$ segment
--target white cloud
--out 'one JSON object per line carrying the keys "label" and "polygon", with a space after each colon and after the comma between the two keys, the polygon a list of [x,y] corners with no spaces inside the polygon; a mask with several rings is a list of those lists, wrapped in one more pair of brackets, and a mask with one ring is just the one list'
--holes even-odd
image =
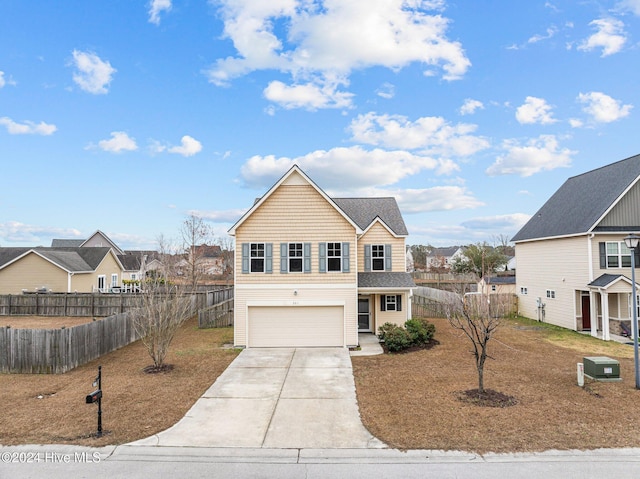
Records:
{"label": "white cloud", "polygon": [[457,186],[436,186],[431,188],[421,189],[386,190],[382,193],[388,196],[390,194],[396,198],[402,211],[408,214],[415,213],[441,211],[448,211],[473,208],[485,205],[470,192],[465,187]]}
{"label": "white cloud", "polygon": [[582,110],[592,116],[593,120],[600,123],[609,123],[628,116],[633,106],[630,104],[622,105],[620,101],[613,98],[601,92],[590,92],[585,94],[580,93],[578,97],[578,101],[586,105]]}
{"label": "white cloud", "polygon": [[602,48],[602,57],[608,56],[619,52],[625,44],[627,38],[624,29],[624,22],[613,18],[603,18],[594,20],[588,24],[592,26],[598,31],[592,35],[581,43],[577,48],[583,51],[591,51],[598,48]]}
{"label": "white cloud", "polygon": [[210,221],[214,223],[234,223],[247,211],[243,209],[232,209],[230,210],[216,210],[210,211],[192,210],[187,213],[190,215],[192,214],[200,218]]}
{"label": "white cloud", "polygon": [[[397,71],[413,63],[422,63],[430,74],[437,69],[445,80],[460,79],[471,65],[460,44],[445,37],[449,20],[439,14],[427,14],[428,10],[442,10],[444,1],[391,0],[372,2],[357,0],[337,0],[315,1],[277,0],[257,2],[253,0],[218,0],[210,2],[218,6],[224,22],[224,36],[232,41],[238,55],[218,60],[206,73],[210,81],[217,85],[227,85],[231,80],[257,70],[276,70],[291,75],[291,85],[286,89],[281,85],[271,83],[264,96],[279,98],[281,102],[290,107],[298,105],[308,109],[309,101],[299,101],[298,96],[305,98],[312,92],[314,100],[319,93],[333,92],[332,101],[319,102],[320,107],[336,107],[335,94],[346,95],[336,87],[348,84],[349,75],[354,70],[380,66]],[[314,87],[314,92],[299,90],[304,85]]]}
{"label": "white cloud", "polygon": [[573,128],[581,128],[584,124],[582,120],[575,118],[570,118],[569,121],[570,126]]}
{"label": "white cloud", "polygon": [[58,128],[54,125],[43,122],[37,123],[30,121],[25,121],[22,123],[18,123],[7,117],[0,117],[0,125],[5,126],[9,134],[15,135],[22,134],[36,134],[46,136],[53,134]]}
{"label": "white cloud", "polygon": [[503,229],[507,229],[511,231],[517,231],[530,219],[530,215],[519,213],[512,214],[498,215],[486,217],[478,217],[462,222],[461,225],[469,229],[478,229],[492,231]]}
{"label": "white cloud", "polygon": [[392,99],[395,95],[395,86],[390,83],[386,82],[381,85],[381,87],[376,90],[376,94],[381,97],[385,99]]}
{"label": "white cloud", "polygon": [[111,66],[110,62],[101,60],[95,53],[75,50],[73,52],[74,65],[77,70],[73,75],[74,82],[83,90],[93,94],[106,94],[113,75],[117,70]]}
{"label": "white cloud", "polygon": [[149,4],[149,22],[159,26],[160,22],[160,13],[164,11],[169,12],[172,7],[172,0],[151,0]]}
{"label": "white cloud", "polygon": [[272,81],[264,91],[264,96],[269,100],[282,106],[287,109],[302,108],[313,110],[321,108],[341,108],[350,107],[353,94],[346,92],[337,91],[337,85],[320,85],[311,83],[303,84],[296,84],[289,86],[279,81]]}
{"label": "white cloud", "polygon": [[2,71],[0,71],[0,88],[3,88],[5,86],[6,82],[6,80],[4,78],[4,72]]}
{"label": "white cloud", "polygon": [[359,146],[343,147],[326,150],[318,150],[296,158],[268,156],[253,156],[241,167],[241,177],[248,186],[261,188],[270,186],[292,166],[297,164],[316,181],[327,189],[350,191],[374,185],[381,186],[394,184],[407,177],[425,170],[437,170],[442,164],[431,157],[417,155],[404,151],[387,151],[379,149],[366,150]]}
{"label": "white cloud", "polygon": [[557,27],[553,26],[549,28],[547,28],[545,35],[539,34],[534,35],[527,40],[527,43],[532,44],[545,40],[552,38],[558,31]]}
{"label": "white cloud", "polygon": [[49,246],[52,238],[83,238],[80,231],[75,229],[48,227],[30,225],[14,221],[10,221],[5,223],[0,223],[0,238],[2,238],[3,247],[7,243],[30,243],[34,246],[41,245]]}
{"label": "white cloud", "polygon": [[460,115],[468,115],[473,114],[479,109],[484,109],[484,106],[482,102],[474,99],[467,98],[464,102],[459,111]]}
{"label": "white cloud", "polygon": [[181,145],[168,148],[167,151],[171,153],[179,154],[186,157],[194,155],[198,153],[202,150],[202,145],[199,141],[188,135],[186,135],[181,138]]}
{"label": "white cloud", "polygon": [[353,141],[372,145],[413,150],[420,149],[429,154],[460,157],[469,156],[490,146],[489,141],[480,136],[472,135],[478,125],[461,123],[454,125],[449,124],[446,120],[440,117],[422,117],[413,122],[403,115],[381,115],[371,112],[359,115],[351,123],[349,127]]}
{"label": "white cloud", "polygon": [[506,175],[519,175],[523,177],[527,177],[542,171],[547,171],[562,167],[569,167],[571,163],[571,157],[577,152],[564,148],[560,148],[555,135],[542,135],[538,138],[529,140],[524,146],[515,140],[504,140],[502,149],[506,150],[506,154],[497,158],[494,164],[485,171],[489,176]]}
{"label": "white cloud", "polygon": [[516,113],[516,118],[520,124],[533,124],[537,123],[542,124],[550,124],[557,121],[552,116],[551,110],[552,108],[544,99],[530,96],[527,96],[524,104],[517,108]]}
{"label": "white cloud", "polygon": [[135,151],[138,147],[134,139],[128,136],[127,132],[115,131],[111,133],[111,139],[99,141],[98,146],[101,149],[108,152],[119,153],[123,151]]}
{"label": "white cloud", "polygon": [[617,6],[618,8],[622,10],[626,10],[630,11],[636,15],[640,16],[640,0],[622,0]]}

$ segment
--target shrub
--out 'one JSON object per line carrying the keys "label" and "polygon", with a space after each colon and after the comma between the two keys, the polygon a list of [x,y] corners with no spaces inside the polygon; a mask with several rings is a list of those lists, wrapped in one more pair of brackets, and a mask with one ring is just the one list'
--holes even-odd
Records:
{"label": "shrub", "polygon": [[383,324],[383,325],[379,327],[379,331],[378,338],[382,341],[384,341],[386,336],[388,332],[399,327],[396,325],[388,322]]}
{"label": "shrub", "polygon": [[394,327],[387,330],[384,337],[385,345],[390,352],[397,352],[406,349],[412,345],[411,338],[407,330],[401,327],[393,325]]}
{"label": "shrub", "polygon": [[435,332],[435,325],[422,318],[412,319],[405,322],[405,327],[411,338],[412,343],[416,345],[421,345],[429,343],[433,337]]}

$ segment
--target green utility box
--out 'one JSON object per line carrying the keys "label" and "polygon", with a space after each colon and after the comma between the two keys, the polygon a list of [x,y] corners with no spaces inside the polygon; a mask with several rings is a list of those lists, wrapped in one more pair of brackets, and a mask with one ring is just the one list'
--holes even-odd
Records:
{"label": "green utility box", "polygon": [[620,381],[620,366],[618,361],[607,357],[584,357],[583,360],[585,376],[600,381]]}

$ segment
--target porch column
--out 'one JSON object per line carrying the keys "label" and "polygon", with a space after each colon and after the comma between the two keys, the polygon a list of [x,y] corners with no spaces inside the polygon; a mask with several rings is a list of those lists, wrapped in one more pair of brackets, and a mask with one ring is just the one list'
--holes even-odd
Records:
{"label": "porch column", "polygon": [[597,299],[599,295],[590,289],[589,293],[590,297],[590,305],[591,329],[591,334],[594,335],[594,331],[596,332],[595,335],[597,335],[598,313],[598,303]]}
{"label": "porch column", "polygon": [[[602,302],[602,336],[604,340],[607,328],[608,330],[609,316],[609,307],[608,294],[605,290],[605,292],[601,292]],[[597,337],[597,330],[594,335],[592,329],[592,335]]]}
{"label": "porch column", "polygon": [[606,314],[607,315],[603,314],[602,333],[602,339],[606,341],[610,341],[610,329],[609,306],[609,302],[608,300],[609,294],[605,292],[604,295],[606,299]]}
{"label": "porch column", "polygon": [[[591,336],[596,337],[597,337],[598,321],[598,312],[596,307],[596,313],[591,322]],[[599,294],[600,301],[601,307],[602,317],[604,317],[604,311],[606,306],[605,303],[605,295],[603,294],[601,290],[600,289]]]}

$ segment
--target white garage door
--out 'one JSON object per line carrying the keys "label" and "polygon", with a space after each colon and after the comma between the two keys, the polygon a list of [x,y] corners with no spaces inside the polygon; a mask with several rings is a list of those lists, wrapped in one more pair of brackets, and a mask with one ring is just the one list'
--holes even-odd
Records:
{"label": "white garage door", "polygon": [[343,306],[312,306],[272,307],[248,307],[249,347],[340,347],[344,346],[343,319]]}

